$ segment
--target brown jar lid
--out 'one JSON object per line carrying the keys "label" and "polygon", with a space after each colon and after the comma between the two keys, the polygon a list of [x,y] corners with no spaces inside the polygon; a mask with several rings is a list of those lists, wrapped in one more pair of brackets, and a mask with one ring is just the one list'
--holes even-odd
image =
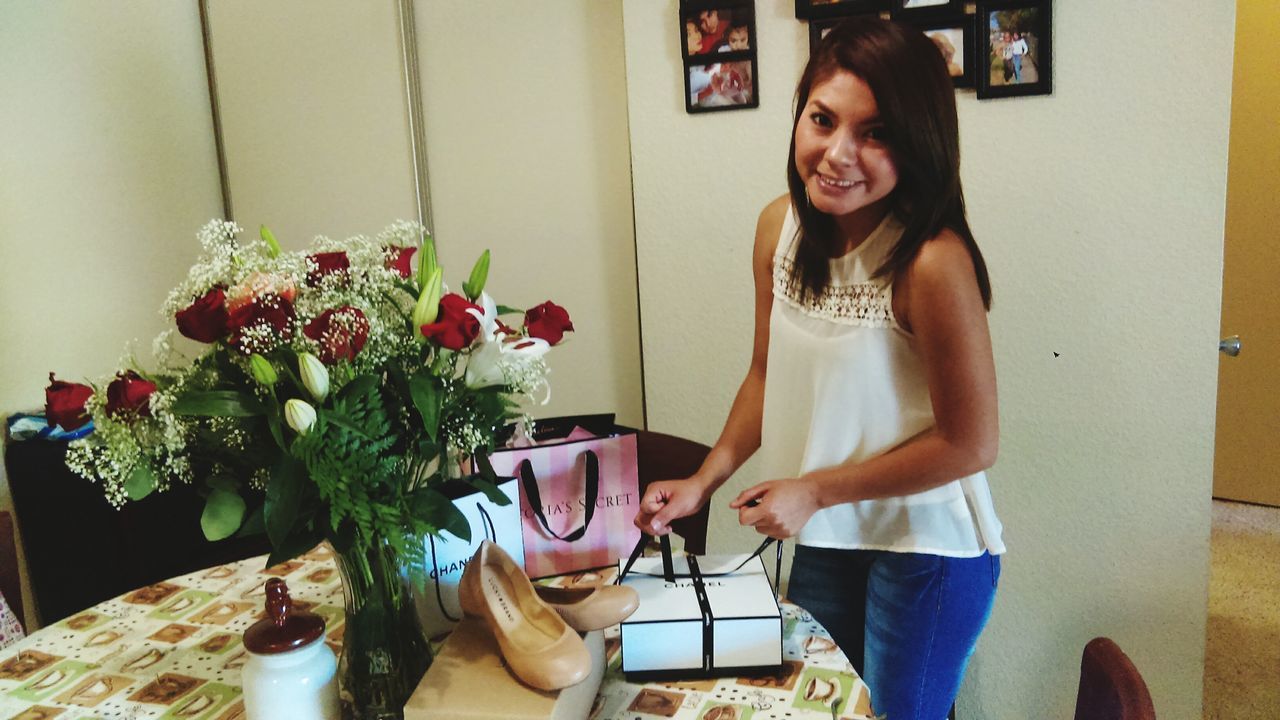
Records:
{"label": "brown jar lid", "polygon": [[244,646],[249,652],[260,655],[278,654],[297,649],[314,641],[324,634],[325,623],[322,618],[311,612],[295,610],[285,582],[279,578],[272,578],[266,582],[266,617],[248,628],[244,634]]}

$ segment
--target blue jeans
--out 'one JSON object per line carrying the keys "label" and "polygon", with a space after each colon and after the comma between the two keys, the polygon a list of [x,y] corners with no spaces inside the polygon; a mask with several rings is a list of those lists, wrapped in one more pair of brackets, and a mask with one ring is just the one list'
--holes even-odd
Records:
{"label": "blue jeans", "polygon": [[1014,77],[1015,83],[1022,83],[1022,64],[1023,56],[1016,53],[1013,57]]}
{"label": "blue jeans", "polygon": [[958,693],[964,671],[991,610],[1000,573],[1000,558],[986,553],[976,558],[954,558],[925,554],[859,550],[837,550],[797,545],[789,581],[788,598],[804,609],[829,632],[869,687],[873,709],[891,720],[944,720]]}

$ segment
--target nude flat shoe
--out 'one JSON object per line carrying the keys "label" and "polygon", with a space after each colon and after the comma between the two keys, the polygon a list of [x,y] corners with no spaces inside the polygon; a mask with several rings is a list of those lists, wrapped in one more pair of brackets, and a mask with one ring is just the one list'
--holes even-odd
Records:
{"label": "nude flat shoe", "polygon": [[525,573],[500,546],[485,540],[465,569],[459,584],[459,600],[465,614],[482,619],[492,631],[507,665],[518,679],[535,688],[550,691],[566,688],[585,680],[591,669],[590,655],[582,639],[555,611],[539,598]]}
{"label": "nude flat shoe", "polygon": [[633,587],[615,585],[607,585],[596,587],[558,587],[534,586],[538,596],[560,615],[568,625],[580,632],[599,630],[618,624],[627,618],[639,607],[639,596]]}

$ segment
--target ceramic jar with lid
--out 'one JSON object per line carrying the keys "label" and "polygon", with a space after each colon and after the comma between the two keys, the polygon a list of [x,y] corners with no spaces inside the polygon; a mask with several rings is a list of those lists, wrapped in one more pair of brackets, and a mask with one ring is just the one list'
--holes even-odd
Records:
{"label": "ceramic jar with lid", "polygon": [[244,633],[244,645],[250,656],[243,668],[244,707],[248,720],[277,720],[284,717],[293,720],[341,720],[335,655],[324,642],[325,621],[316,614],[294,610],[285,582],[273,577],[266,584],[266,618],[254,624]]}

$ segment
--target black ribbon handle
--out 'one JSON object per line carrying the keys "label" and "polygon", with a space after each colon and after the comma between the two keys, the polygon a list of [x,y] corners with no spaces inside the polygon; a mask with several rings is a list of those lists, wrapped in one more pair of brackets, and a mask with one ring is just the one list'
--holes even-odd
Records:
{"label": "black ribbon handle", "polygon": [[585,458],[585,483],[584,498],[586,502],[584,519],[581,527],[563,536],[551,529],[544,513],[536,478],[531,462],[527,459],[521,461],[518,470],[525,496],[541,527],[553,537],[564,542],[573,542],[584,536],[593,518],[599,494],[599,458],[593,450],[586,450],[583,454]]}
{"label": "black ribbon handle", "polygon": [[[664,581],[674,583],[677,578],[693,579],[700,584],[701,578],[723,576],[731,574],[746,566],[750,561],[762,555],[769,546],[776,543],[775,575],[771,586],[777,599],[780,588],[780,579],[783,549],[783,542],[773,538],[767,538],[746,558],[738,566],[726,571],[714,573],[701,573],[694,555],[687,556],[691,572],[679,574],[674,572],[673,554],[668,534],[658,537],[661,548]],[[643,533],[637,543],[614,584],[621,584],[643,552],[651,536]]]}

